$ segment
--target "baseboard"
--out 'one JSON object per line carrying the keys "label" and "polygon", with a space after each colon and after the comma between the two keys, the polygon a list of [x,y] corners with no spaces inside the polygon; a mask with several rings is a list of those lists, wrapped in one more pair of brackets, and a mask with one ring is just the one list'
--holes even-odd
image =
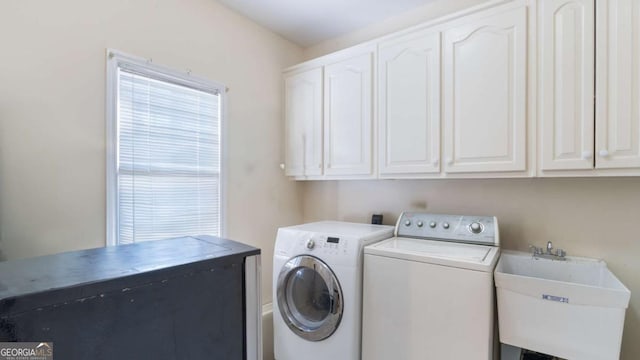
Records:
{"label": "baseboard", "polygon": [[262,306],[262,327],[263,335],[262,333],[263,349],[263,360],[274,360],[274,353],[273,326],[273,303],[269,303]]}

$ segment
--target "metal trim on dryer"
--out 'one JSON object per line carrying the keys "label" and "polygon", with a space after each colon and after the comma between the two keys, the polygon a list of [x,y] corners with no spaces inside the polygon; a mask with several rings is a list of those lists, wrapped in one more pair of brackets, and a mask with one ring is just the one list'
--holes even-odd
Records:
{"label": "metal trim on dryer", "polygon": [[[343,293],[337,278],[328,265],[316,257],[305,255],[300,255],[290,259],[281,269],[277,282],[277,297],[278,307],[283,318],[288,327],[296,334],[302,338],[311,341],[321,341],[331,336],[339,326],[343,313]],[[322,319],[317,321],[305,317],[301,310],[296,308],[291,282],[297,276],[302,276],[304,270],[311,270],[314,276],[319,275],[323,282],[327,292],[326,296],[319,300],[326,300],[325,304],[318,303],[317,299],[312,300],[313,305],[324,306],[326,313]]]}

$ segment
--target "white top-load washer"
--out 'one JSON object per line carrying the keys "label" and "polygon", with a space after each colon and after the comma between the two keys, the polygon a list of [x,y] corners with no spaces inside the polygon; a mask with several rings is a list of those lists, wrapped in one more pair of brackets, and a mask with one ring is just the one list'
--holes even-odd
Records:
{"label": "white top-load washer", "polygon": [[273,279],[274,309],[273,313],[274,329],[274,351],[276,360],[361,360],[362,273],[363,247],[393,236],[394,228],[389,226],[326,221],[283,228],[279,228],[275,246]]}
{"label": "white top-load washer", "polygon": [[498,223],[496,217],[430,214],[405,212],[399,217],[393,238],[365,247],[363,291],[363,330],[362,359],[371,360],[401,359],[405,360],[424,359],[453,360],[471,359],[484,360],[493,359],[495,306],[494,299],[493,270],[500,254]]}

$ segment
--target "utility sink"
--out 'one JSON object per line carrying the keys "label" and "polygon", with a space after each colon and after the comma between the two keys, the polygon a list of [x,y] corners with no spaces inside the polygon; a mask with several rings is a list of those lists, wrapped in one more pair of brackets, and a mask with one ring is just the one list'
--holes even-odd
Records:
{"label": "utility sink", "polygon": [[630,292],[607,267],[604,261],[593,259],[568,257],[563,261],[533,257],[530,253],[503,251],[495,271],[495,282],[497,293],[500,339],[503,343],[567,359],[593,360],[619,359],[625,312],[630,300]]}

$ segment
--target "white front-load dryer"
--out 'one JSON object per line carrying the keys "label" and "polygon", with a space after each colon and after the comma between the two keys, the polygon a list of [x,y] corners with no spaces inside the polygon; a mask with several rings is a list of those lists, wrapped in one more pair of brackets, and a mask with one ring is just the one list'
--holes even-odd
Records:
{"label": "white front-load dryer", "polygon": [[326,221],[282,228],[278,230],[274,254],[273,294],[274,350],[276,360],[359,360],[361,356],[362,276],[363,250],[364,246],[392,237],[394,228],[389,226]]}

